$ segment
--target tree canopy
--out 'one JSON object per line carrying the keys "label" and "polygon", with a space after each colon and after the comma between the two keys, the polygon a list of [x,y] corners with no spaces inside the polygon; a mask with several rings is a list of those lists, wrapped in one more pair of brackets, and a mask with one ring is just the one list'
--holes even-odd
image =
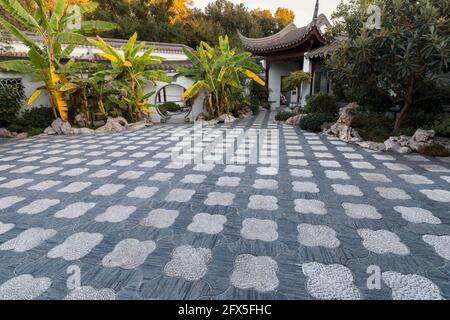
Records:
{"label": "tree canopy", "polygon": [[149,41],[181,43],[195,48],[202,40],[214,45],[218,44],[219,36],[225,35],[229,36],[230,45],[237,47],[241,46],[237,33],[238,30],[249,37],[262,37],[274,34],[283,28],[295,18],[295,14],[290,9],[280,8],[275,14],[266,9],[249,10],[244,4],[235,4],[227,0],[217,0],[207,5],[205,9],[201,10],[192,6],[192,0],[99,0],[99,8],[90,18],[116,22],[119,26],[118,29],[102,35],[107,37],[126,38],[130,37],[134,32],[138,32],[140,39]]}
{"label": "tree canopy", "polygon": [[382,21],[381,30],[367,28],[365,24],[369,15],[365,14],[368,2],[364,0],[351,0],[350,4],[352,11],[341,11],[342,27],[340,31],[344,31],[348,36],[348,40],[344,41],[340,49],[329,59],[328,64],[330,74],[335,83],[349,91],[358,91],[364,94],[371,91],[388,98],[395,104],[402,106],[395,124],[395,129],[400,128],[403,120],[419,97],[424,98],[420,93],[420,89],[433,82],[437,76],[450,71],[450,0],[377,0],[373,2],[381,8]]}

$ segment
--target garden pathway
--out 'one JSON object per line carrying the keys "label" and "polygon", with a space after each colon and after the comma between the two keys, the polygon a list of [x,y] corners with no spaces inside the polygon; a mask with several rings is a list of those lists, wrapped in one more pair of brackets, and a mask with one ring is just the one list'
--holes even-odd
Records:
{"label": "garden pathway", "polygon": [[[159,299],[380,299],[450,298],[450,159],[433,159],[420,156],[376,153],[323,136],[273,122],[273,114],[261,113],[258,117],[236,123],[199,129],[207,135],[201,142],[199,131],[188,125],[165,125],[112,135],[37,138],[0,142],[0,298],[75,299],[82,298]],[[184,161],[212,146],[213,153],[204,160],[218,160],[241,130],[247,130],[250,137],[239,145],[232,159],[238,162],[248,160],[245,152],[255,146],[256,134],[266,133],[261,153],[255,164],[190,164],[174,161],[173,152],[187,146],[190,138],[195,142],[193,153],[182,153]],[[229,135],[223,142],[216,140],[226,129]]]}

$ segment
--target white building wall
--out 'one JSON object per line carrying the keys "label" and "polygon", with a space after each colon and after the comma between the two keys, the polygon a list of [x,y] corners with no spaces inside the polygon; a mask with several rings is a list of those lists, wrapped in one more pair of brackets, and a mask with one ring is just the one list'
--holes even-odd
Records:
{"label": "white building wall", "polygon": [[271,105],[272,109],[280,108],[281,103],[280,99],[281,91],[281,85],[282,77],[285,76],[294,71],[297,71],[299,66],[298,62],[277,62],[271,64],[269,70],[269,88],[270,92],[269,95],[269,101]]}
{"label": "white building wall", "polygon": [[21,74],[13,72],[8,72],[0,71],[0,79],[22,79],[22,83],[24,87],[25,99],[23,103],[23,108],[29,108],[41,106],[41,105],[46,106],[50,106],[49,98],[45,90],[42,93],[35,101],[31,106],[27,106],[26,102],[31,95],[40,87],[45,84],[41,82],[33,82],[33,77],[28,74]]}

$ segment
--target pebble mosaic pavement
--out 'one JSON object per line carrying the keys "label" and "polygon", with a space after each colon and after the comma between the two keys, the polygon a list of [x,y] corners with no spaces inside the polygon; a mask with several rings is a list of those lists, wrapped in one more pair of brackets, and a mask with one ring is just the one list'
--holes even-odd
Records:
{"label": "pebble mosaic pavement", "polygon": [[[138,131],[109,135],[39,138],[16,141],[0,140],[0,299],[450,299],[450,159],[430,159],[417,155],[398,155],[373,152],[340,142],[334,138],[301,131],[297,128],[274,123],[272,113],[261,113],[258,117],[232,124],[205,128],[209,139],[195,146],[194,151],[201,151],[214,143],[215,134],[225,129],[267,128],[280,134],[280,168],[271,167],[267,158],[255,165],[187,164],[172,163],[170,156],[180,137],[192,135],[193,127],[185,125],[163,125]],[[374,266],[381,269],[381,290],[371,290],[367,288],[368,270]],[[72,291],[67,290],[68,269],[78,266],[81,271],[81,287]],[[235,151],[238,159],[245,158],[245,150],[252,146],[244,143]],[[266,140],[266,150],[276,150],[275,140]],[[223,154],[216,144],[213,159]]]}

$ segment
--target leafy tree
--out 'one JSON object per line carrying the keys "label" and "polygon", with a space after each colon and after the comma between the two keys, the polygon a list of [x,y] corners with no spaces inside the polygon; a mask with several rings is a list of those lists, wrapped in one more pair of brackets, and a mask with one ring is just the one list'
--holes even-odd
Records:
{"label": "leafy tree", "polygon": [[[17,72],[33,74],[36,80],[44,83],[43,87],[32,94],[29,100],[30,104],[41,94],[43,88],[49,93],[50,101],[55,118],[59,115],[63,121],[68,121],[68,107],[63,94],[57,87],[61,83],[67,80],[65,75],[57,72],[63,58],[69,56],[76,44],[85,42],[84,33],[113,29],[115,24],[108,22],[89,20],[80,21],[79,29],[74,29],[72,24],[73,14],[67,11],[64,0],[57,0],[52,11],[48,9],[42,0],[35,0],[36,8],[34,15],[28,11],[16,0],[0,0],[0,5],[23,29],[31,31],[39,35],[44,46],[35,42],[23,32],[2,17],[0,17],[0,23],[4,29],[21,41],[29,48],[29,60],[13,60],[0,62],[0,68]],[[95,10],[96,3],[90,3],[80,6],[81,15]],[[69,44],[64,48],[62,44]]]}
{"label": "leafy tree", "polygon": [[301,102],[300,101],[300,92],[302,85],[311,79],[311,75],[309,73],[299,70],[301,71],[296,71],[289,74],[287,77],[283,78],[282,85],[283,91],[286,91],[297,90],[297,103]]}
{"label": "leafy tree", "polygon": [[[344,25],[349,35],[349,39],[345,41],[338,52],[332,56],[328,63],[331,78],[336,82],[344,84],[349,88],[367,87],[369,83],[376,87],[392,100],[396,104],[402,104],[401,110],[398,114],[395,123],[395,129],[399,129],[405,117],[410,111],[413,105],[418,98],[418,91],[425,83],[432,81],[439,75],[449,71],[450,53],[450,0],[379,0],[375,2],[382,10],[382,30],[370,30],[366,28],[364,22],[368,19],[359,15],[363,8],[357,8],[356,13],[344,18]],[[358,2],[358,6],[362,6],[364,1]]]}
{"label": "leafy tree", "polygon": [[279,25],[283,27],[287,26],[290,23],[294,21],[295,17],[295,13],[291,10],[287,8],[281,7],[280,7],[276,10],[275,17],[275,18]]}
{"label": "leafy tree", "polygon": [[248,10],[244,4],[235,4],[227,0],[217,0],[211,3],[203,10],[191,7],[192,0],[98,0],[99,4],[98,10],[91,14],[90,18],[115,22],[119,25],[118,29],[105,33],[101,36],[119,38],[128,38],[137,31],[141,39],[150,41],[180,43],[195,47],[202,41],[217,45],[219,36],[228,34],[230,43],[234,47],[240,47],[241,43],[237,34],[238,30],[251,37],[262,37],[274,34],[283,27],[269,10]]}
{"label": "leafy tree", "polygon": [[196,53],[184,48],[184,52],[194,65],[194,69],[181,69],[181,73],[185,76],[192,78],[196,81],[191,87],[187,89],[183,95],[183,100],[188,100],[194,98],[203,90],[207,92],[206,105],[211,116],[216,117],[229,112],[231,94],[245,89],[240,81],[243,77],[252,79],[264,87],[264,82],[256,73],[260,72],[262,68],[250,60],[251,54],[246,52],[239,52],[235,49],[231,49],[227,35],[219,38],[219,46],[214,48],[204,42],[199,45]]}

